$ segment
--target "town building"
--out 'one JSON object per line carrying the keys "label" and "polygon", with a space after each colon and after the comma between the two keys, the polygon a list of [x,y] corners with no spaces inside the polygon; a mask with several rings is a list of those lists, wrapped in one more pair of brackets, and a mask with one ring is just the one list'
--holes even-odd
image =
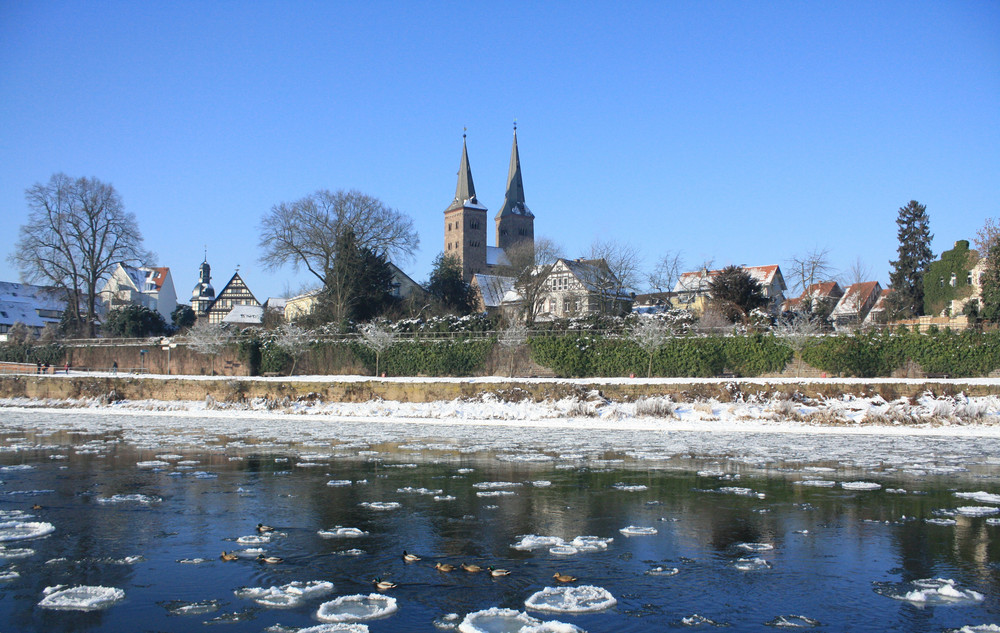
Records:
{"label": "town building", "polygon": [[847,287],[830,315],[830,320],[836,330],[841,331],[855,329],[861,326],[870,312],[882,295],[882,288],[878,281],[867,281],[853,284]]}
{"label": "town building", "polygon": [[8,332],[15,323],[23,323],[35,337],[40,336],[42,329],[49,324],[58,325],[67,307],[66,291],[49,286],[42,286],[10,282],[0,282],[0,341],[8,341]]}
{"label": "town building", "polygon": [[837,281],[827,281],[814,283],[808,286],[799,297],[786,299],[781,306],[781,313],[787,313],[798,314],[808,312],[812,315],[827,317],[845,293]]}
{"label": "town building", "polygon": [[[704,313],[711,299],[711,285],[716,276],[721,273],[723,269],[711,270],[704,267],[700,270],[682,273],[674,287],[673,305],[677,308],[683,308],[700,315]],[[779,265],[767,265],[763,266],[739,266],[761,285],[763,296],[768,300],[767,311],[773,315],[778,315],[785,300],[784,294],[787,289]]]}
{"label": "town building", "polygon": [[169,267],[138,267],[128,266],[123,263],[118,263],[100,292],[99,298],[106,311],[116,310],[131,305],[142,306],[159,313],[167,323],[171,323],[171,316],[177,305],[177,297]]}
{"label": "town building", "polygon": [[217,295],[202,314],[198,314],[199,318],[207,318],[209,323],[213,324],[226,323],[234,323],[244,325],[258,325],[262,322],[263,310],[261,304],[255,297],[237,271]]}

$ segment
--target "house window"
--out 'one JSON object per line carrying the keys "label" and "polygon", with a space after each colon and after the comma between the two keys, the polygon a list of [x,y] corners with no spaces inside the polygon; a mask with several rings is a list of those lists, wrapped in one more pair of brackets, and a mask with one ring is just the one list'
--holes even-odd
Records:
{"label": "house window", "polygon": [[967,277],[966,281],[967,285],[972,285],[973,281],[972,271],[968,271]]}
{"label": "house window", "polygon": [[953,287],[957,286],[956,285],[956,274],[952,272],[950,280],[950,285]]}
{"label": "house window", "polygon": [[939,279],[939,287],[944,287],[944,278],[942,277],[940,278]]}

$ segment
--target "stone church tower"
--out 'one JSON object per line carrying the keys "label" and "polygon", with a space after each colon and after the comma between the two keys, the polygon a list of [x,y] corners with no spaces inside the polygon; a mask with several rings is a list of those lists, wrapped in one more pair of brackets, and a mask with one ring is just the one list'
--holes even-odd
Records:
{"label": "stone church tower", "polygon": [[500,210],[495,217],[497,246],[505,251],[516,244],[525,241],[533,245],[534,239],[533,223],[534,217],[526,205],[523,187],[515,125],[513,143],[508,173],[508,180],[504,203]]}
{"label": "stone church tower", "polygon": [[487,208],[479,203],[477,199],[467,152],[466,140],[463,133],[463,148],[455,196],[453,201],[445,211],[445,238],[444,255],[456,257],[462,263],[463,279],[468,282],[476,274],[485,273],[487,269]]}
{"label": "stone church tower", "polygon": [[210,266],[207,261],[207,252],[206,257],[199,269],[199,280],[192,292],[191,305],[192,309],[197,317],[202,317],[206,315],[209,307],[215,299],[215,292],[210,282],[211,278]]}
{"label": "stone church tower", "polygon": [[469,283],[475,275],[490,273],[492,268],[505,260],[504,250],[525,241],[532,246],[534,242],[533,215],[525,203],[515,125],[505,200],[502,207],[495,217],[496,247],[487,247],[487,208],[479,202],[476,196],[467,150],[466,138],[463,133],[463,148],[455,196],[445,213],[444,255],[456,257],[462,263],[463,279]]}

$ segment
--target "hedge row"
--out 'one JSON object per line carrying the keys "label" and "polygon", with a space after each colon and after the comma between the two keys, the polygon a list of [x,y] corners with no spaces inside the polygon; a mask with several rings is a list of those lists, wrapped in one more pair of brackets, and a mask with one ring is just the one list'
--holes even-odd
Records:
{"label": "hedge row", "polygon": [[812,341],[802,350],[803,360],[813,366],[831,373],[860,377],[890,376],[893,372],[904,367],[908,360],[915,361],[926,373],[939,373],[957,377],[983,376],[1000,367],[1000,332],[977,332],[969,330],[958,333],[950,331],[934,331],[924,334],[902,330],[893,332],[883,331],[820,338]]}
{"label": "hedge row", "polygon": [[[756,376],[764,373],[781,371],[792,358],[792,350],[772,336],[759,334],[735,337],[674,338],[655,352],[652,359],[652,375],[662,377],[709,377],[729,372],[742,376]],[[627,339],[612,339],[593,336],[537,337],[529,341],[533,360],[564,377],[621,376],[632,374],[645,376],[649,365],[649,355],[634,342]]]}
{"label": "hedge row", "polygon": [[[426,342],[408,341],[396,343],[379,357],[379,370],[390,376],[469,376],[481,369],[495,343],[493,339],[485,340],[461,339],[457,340]],[[351,348],[355,355],[369,371],[374,372],[376,363],[376,356],[374,351],[357,342],[351,342]]]}
{"label": "hedge row", "polygon": [[28,363],[47,363],[52,366],[62,366],[65,361],[65,348],[59,344],[45,344],[41,345],[20,343],[16,344],[8,343],[0,346],[0,361],[5,362]]}

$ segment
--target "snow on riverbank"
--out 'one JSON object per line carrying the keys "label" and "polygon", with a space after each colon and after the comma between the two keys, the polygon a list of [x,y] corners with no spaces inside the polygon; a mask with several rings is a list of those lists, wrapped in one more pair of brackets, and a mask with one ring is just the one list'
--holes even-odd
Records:
{"label": "snow on riverbank", "polygon": [[610,402],[593,390],[588,395],[540,402],[502,400],[487,392],[477,397],[423,403],[374,400],[363,402],[325,402],[303,398],[282,400],[259,398],[236,403],[219,402],[211,398],[201,401],[122,400],[110,403],[100,398],[58,400],[18,398],[0,399],[0,417],[4,409],[70,409],[115,414],[157,413],[172,416],[299,418],[304,416],[363,422],[390,419],[397,423],[444,424],[536,427],[551,428],[686,431],[725,431],[973,436],[1000,437],[1000,398],[993,396],[967,397],[961,394],[935,397],[927,393],[913,401],[905,397],[889,402],[880,397],[792,398],[777,393],[770,397],[754,396],[728,403],[711,398],[688,402],[675,402],[668,396],[641,398],[633,402]]}

